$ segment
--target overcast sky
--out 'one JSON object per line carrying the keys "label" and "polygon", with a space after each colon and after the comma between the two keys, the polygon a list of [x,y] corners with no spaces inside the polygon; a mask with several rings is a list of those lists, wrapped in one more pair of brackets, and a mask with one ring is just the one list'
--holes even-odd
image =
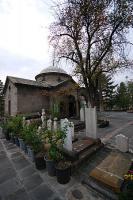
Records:
{"label": "overcast sky", "polygon": [[[7,75],[31,79],[34,79],[35,75],[39,73],[42,69],[51,65],[52,65],[52,56],[49,49],[48,41],[49,29],[49,25],[53,20],[51,8],[51,0],[0,0],[0,80],[5,81]],[[115,80],[118,82],[125,80],[126,72],[116,76]],[[133,76],[132,72],[127,75],[131,78],[131,74]],[[69,71],[66,66],[65,70]]]}

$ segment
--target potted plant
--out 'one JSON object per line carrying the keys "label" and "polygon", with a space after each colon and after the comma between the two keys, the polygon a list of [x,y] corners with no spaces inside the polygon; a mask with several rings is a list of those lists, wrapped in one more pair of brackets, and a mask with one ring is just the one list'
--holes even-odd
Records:
{"label": "potted plant", "polygon": [[61,130],[57,131],[56,135],[57,139],[57,145],[58,149],[57,154],[57,161],[55,166],[56,170],[56,174],[57,180],[60,184],[65,184],[69,182],[70,181],[71,173],[71,162],[66,159],[63,152],[64,152],[63,149],[64,140],[66,136],[66,131],[64,127],[64,130],[60,132],[60,131]]}
{"label": "potted plant", "polygon": [[40,170],[45,168],[46,165],[44,159],[44,154],[42,145],[41,138],[37,133],[37,127],[35,123],[32,124],[28,125],[26,125],[24,126],[23,133],[24,139],[27,146],[28,154],[31,160],[35,162],[35,164],[36,168]]}
{"label": "potted plant", "polygon": [[23,128],[22,117],[20,116],[15,116],[17,117],[13,117],[11,121],[12,127],[12,132],[14,136],[15,144],[18,146],[20,146],[19,142],[19,138],[22,132]]}
{"label": "potted plant", "polygon": [[58,158],[58,144],[61,143],[65,135],[63,131],[59,130],[58,131],[50,130],[46,130],[42,135],[42,140],[44,143],[44,147],[46,152],[45,156],[46,166],[48,173],[51,176],[55,176],[56,174],[55,163],[57,162]]}
{"label": "potted plant", "polygon": [[44,145],[44,149],[46,153],[44,159],[46,163],[46,168],[47,170],[49,175],[51,176],[55,176],[56,174],[55,168],[56,154],[57,149],[56,146],[55,141],[53,135],[54,137],[54,132],[50,130],[45,130],[43,134],[42,132],[42,141]]}
{"label": "potted plant", "polygon": [[6,119],[6,120],[3,124],[2,126],[6,140],[9,141],[11,138],[11,134],[12,130],[10,122],[11,120],[11,118],[10,118]]}
{"label": "potted plant", "polygon": [[56,173],[57,181],[61,184],[65,184],[69,182],[71,177],[71,162],[64,159],[60,159],[62,160],[58,161],[55,167],[56,169]]}
{"label": "potted plant", "polygon": [[61,129],[54,131],[48,131],[50,130],[45,131],[44,135],[43,135],[45,139],[46,144],[49,144],[49,148],[45,157],[46,163],[46,167],[50,176],[54,176],[56,174],[58,182],[63,184],[67,183],[70,179],[70,174],[71,176],[70,169],[70,162],[66,160],[65,159],[63,155],[63,148],[64,140],[66,136],[65,128],[64,130],[59,130]]}

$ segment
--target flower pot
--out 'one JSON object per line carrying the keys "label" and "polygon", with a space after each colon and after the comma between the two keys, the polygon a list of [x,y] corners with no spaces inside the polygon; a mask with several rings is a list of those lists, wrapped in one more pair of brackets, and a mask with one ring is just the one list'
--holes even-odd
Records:
{"label": "flower pot", "polygon": [[43,153],[39,152],[41,153],[37,153],[35,156],[35,165],[38,170],[41,170],[46,168],[46,162],[45,162]]}
{"label": "flower pot", "polygon": [[10,135],[10,142],[14,144],[15,144],[15,136],[13,136],[12,132]]}
{"label": "flower pot", "polygon": [[69,165],[67,168],[63,169],[59,168],[56,166],[56,175],[58,183],[63,184],[65,184],[69,182],[71,177],[71,168]]}
{"label": "flower pot", "polygon": [[56,162],[52,160],[48,160],[45,156],[44,159],[46,162],[46,168],[48,172],[49,176],[55,176],[56,174],[55,163]]}
{"label": "flower pot", "polygon": [[10,135],[8,131],[6,130],[4,130],[4,134],[7,141],[11,140],[10,139]]}
{"label": "flower pot", "polygon": [[29,145],[28,147],[27,145],[27,152],[29,157],[32,162],[36,161],[35,160],[35,156],[34,152]]}
{"label": "flower pot", "polygon": [[27,153],[27,147],[24,141],[24,140],[19,138],[20,149],[26,153]]}
{"label": "flower pot", "polygon": [[20,146],[19,141],[20,140],[16,137],[14,137],[15,141],[15,144],[19,147]]}

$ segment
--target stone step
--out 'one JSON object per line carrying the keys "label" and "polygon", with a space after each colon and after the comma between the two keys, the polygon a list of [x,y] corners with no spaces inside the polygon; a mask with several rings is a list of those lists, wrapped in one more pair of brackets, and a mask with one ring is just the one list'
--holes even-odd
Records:
{"label": "stone step", "polygon": [[68,151],[64,149],[64,154],[66,157],[67,158],[72,161],[80,160],[79,159],[80,155],[87,151],[89,149],[93,146],[97,144],[101,144],[101,140],[99,139],[93,139],[88,137],[84,137],[84,138],[78,140],[74,142],[73,143],[73,149],[72,151]]}
{"label": "stone step", "polygon": [[82,184],[85,186],[87,186],[85,187],[89,189],[91,188],[95,191],[101,194],[106,198],[110,200],[118,200],[118,195],[114,192],[100,183],[99,183],[92,178],[90,177],[88,178],[84,178],[84,180],[82,180]]}
{"label": "stone step", "polygon": [[77,166],[79,166],[83,163],[89,159],[87,158],[89,158],[104,146],[101,142],[100,144],[95,144],[90,147],[91,148],[86,149],[86,151],[81,152],[79,155],[78,159],[72,162],[72,171],[73,171],[79,167]]}

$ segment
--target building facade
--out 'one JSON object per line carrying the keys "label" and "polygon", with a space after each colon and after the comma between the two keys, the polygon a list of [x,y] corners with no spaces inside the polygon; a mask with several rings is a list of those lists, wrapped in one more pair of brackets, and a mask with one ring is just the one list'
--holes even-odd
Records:
{"label": "building facade", "polygon": [[42,108],[44,108],[49,115],[51,111],[55,105],[58,105],[59,112],[61,117],[78,117],[79,115],[80,101],[80,97],[84,92],[83,88],[80,88],[79,86],[67,72],[60,68],[54,67],[48,67],[40,72],[37,76],[36,74],[35,80],[31,80],[19,78],[15,77],[7,76],[6,81],[4,88],[5,102],[5,115],[9,115],[14,116],[18,114],[25,114],[32,113],[41,112]]}

